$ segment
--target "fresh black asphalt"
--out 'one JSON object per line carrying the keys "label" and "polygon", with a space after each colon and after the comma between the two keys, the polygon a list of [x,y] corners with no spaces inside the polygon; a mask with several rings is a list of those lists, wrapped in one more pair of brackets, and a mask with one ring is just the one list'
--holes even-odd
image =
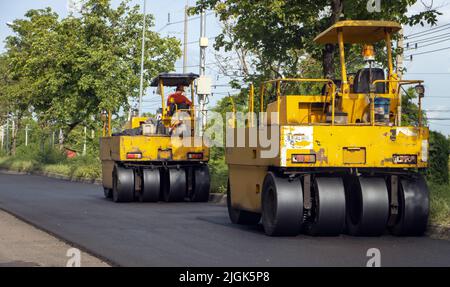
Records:
{"label": "fresh black asphalt", "polygon": [[292,266],[365,266],[369,258],[366,253],[369,248],[378,248],[381,253],[381,266],[450,266],[450,241],[437,240],[426,237],[414,238],[400,238],[387,235],[376,238],[362,238],[346,236],[332,237],[313,237],[302,235],[296,237],[276,238],[265,236],[260,226],[254,227],[245,227],[232,225],[228,218],[226,207],[211,203],[131,203],[117,204],[105,199],[101,186],[66,181],[37,176],[0,174],[0,208],[9,212],[51,233],[115,264],[122,266]]}

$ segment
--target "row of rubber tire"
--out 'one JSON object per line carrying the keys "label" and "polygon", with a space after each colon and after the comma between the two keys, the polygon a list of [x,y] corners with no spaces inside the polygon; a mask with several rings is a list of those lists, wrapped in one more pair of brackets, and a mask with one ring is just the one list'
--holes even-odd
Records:
{"label": "row of rubber tire", "polygon": [[[129,168],[116,165],[113,171],[113,189],[104,188],[105,198],[110,198],[115,202],[131,202],[135,201],[146,202],[156,202],[160,201],[171,202],[182,202],[187,199],[192,202],[206,202],[209,200],[210,184],[210,176],[208,166],[204,165],[192,167],[192,182],[190,189],[188,185],[188,169],[176,167],[164,168]],[[136,178],[140,176],[140,187],[136,186]]]}
{"label": "row of rubber tire", "polygon": [[261,199],[261,214],[237,209],[232,206],[232,199],[233,193],[228,186],[227,204],[230,218],[233,223],[249,225],[258,224],[261,220],[266,234],[272,236],[295,236],[301,232],[317,236],[334,236],[345,233],[355,236],[378,236],[384,234],[387,229],[394,235],[401,236],[420,236],[426,231],[429,211],[429,195],[425,180],[419,175],[408,177],[400,178],[398,186],[398,209],[393,218],[391,207],[391,199],[385,177],[349,177],[345,179],[338,177],[315,177],[312,186],[312,209],[304,211],[303,190],[300,178],[280,177],[270,171],[266,176],[264,181]]}

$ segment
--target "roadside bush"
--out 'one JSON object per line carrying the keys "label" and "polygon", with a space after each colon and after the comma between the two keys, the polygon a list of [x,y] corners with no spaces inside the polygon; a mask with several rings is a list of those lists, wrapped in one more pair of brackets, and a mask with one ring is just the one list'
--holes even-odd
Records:
{"label": "roadside bush", "polygon": [[428,180],[434,183],[441,184],[449,184],[449,171],[448,167],[449,153],[449,143],[445,136],[438,132],[430,131],[430,140],[429,163],[429,167],[427,171],[427,176]]}
{"label": "roadside bush", "polygon": [[450,185],[448,184],[444,185],[440,185],[435,183],[429,182],[430,196],[430,223],[433,224],[447,225],[450,224]]}
{"label": "roadside bush", "polygon": [[225,162],[225,158],[221,158],[223,159],[211,160],[209,163],[211,178],[211,192],[225,193],[226,191],[228,176],[228,168]]}

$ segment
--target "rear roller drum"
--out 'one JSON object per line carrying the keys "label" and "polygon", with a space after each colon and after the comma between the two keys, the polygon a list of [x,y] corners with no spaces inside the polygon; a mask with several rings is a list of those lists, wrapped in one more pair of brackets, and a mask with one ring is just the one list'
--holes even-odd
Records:
{"label": "rear roller drum", "polygon": [[415,178],[404,178],[399,181],[398,203],[399,201],[397,220],[395,224],[390,229],[392,234],[400,236],[419,236],[425,233],[427,227],[429,212],[429,193],[427,185],[424,179],[420,174]]}
{"label": "rear roller drum", "polygon": [[258,224],[261,218],[261,216],[259,213],[255,213],[235,208],[232,205],[232,195],[229,182],[228,180],[227,189],[227,205],[229,217],[232,223],[236,224],[245,225],[254,225]]}
{"label": "rear roller drum", "polygon": [[190,198],[191,202],[206,202],[209,200],[210,186],[210,176],[209,169],[207,165],[205,165],[200,167],[194,168],[192,191]]}
{"label": "rear roller drum", "polygon": [[348,234],[356,236],[378,236],[383,234],[386,229],[389,213],[389,196],[385,180],[382,178],[369,178],[359,177],[350,179],[346,190],[347,196],[347,215],[346,220]]}
{"label": "rear roller drum", "polygon": [[132,202],[134,199],[134,172],[132,169],[128,169],[121,167],[115,166],[113,173],[113,202]]}
{"label": "rear roller drum", "polygon": [[139,200],[142,202],[157,202],[159,198],[160,194],[160,173],[159,169],[143,169],[142,172],[142,180],[141,191],[139,195]]}
{"label": "rear roller drum", "polygon": [[262,222],[266,234],[270,236],[294,236],[299,233],[303,222],[303,193],[301,183],[298,178],[282,178],[277,176],[273,173],[269,171],[264,180],[262,195]]}
{"label": "rear roller drum", "polygon": [[345,199],[345,192],[342,180],[341,178],[316,177],[314,183],[314,195],[313,193],[314,200],[312,216],[311,220],[308,225],[308,233],[315,236],[321,235],[326,236],[333,236],[338,235],[343,232],[345,225],[346,206]]}
{"label": "rear roller drum", "polygon": [[186,179],[186,173],[184,169],[180,169],[170,168],[165,173],[165,178],[164,187],[163,198],[165,202],[179,202],[183,201],[186,195],[186,190],[187,186]]}

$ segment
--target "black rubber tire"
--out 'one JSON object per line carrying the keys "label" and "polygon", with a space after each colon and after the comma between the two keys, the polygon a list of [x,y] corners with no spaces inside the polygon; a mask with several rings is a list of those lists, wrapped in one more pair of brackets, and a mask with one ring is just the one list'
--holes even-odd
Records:
{"label": "black rubber tire", "polygon": [[170,168],[165,171],[165,175],[163,193],[163,198],[165,202],[183,202],[186,195],[187,184],[186,179],[186,171],[183,169]]}
{"label": "black rubber tire", "polygon": [[209,200],[210,188],[210,174],[209,169],[207,165],[204,165],[199,167],[194,168],[193,173],[193,179],[192,192],[190,198],[191,202],[206,202]]}
{"label": "black rubber tire", "polygon": [[347,233],[354,236],[380,236],[385,232],[389,215],[389,196],[386,183],[383,178],[353,177],[351,180],[351,185],[346,188],[346,205],[347,213],[346,217]]}
{"label": "black rubber tire", "polygon": [[301,182],[299,178],[292,179],[279,177],[270,171],[266,176],[264,180],[261,199],[262,213],[262,223],[266,234],[270,236],[294,236],[299,234],[303,223],[303,192]]}
{"label": "black rubber tire", "polygon": [[229,217],[231,221],[233,224],[246,225],[254,225],[258,224],[261,218],[261,214],[247,211],[239,209],[233,207],[232,204],[230,185],[229,181],[228,180],[227,189],[227,205]]}
{"label": "black rubber tire", "polygon": [[398,213],[399,211],[397,222],[390,228],[391,234],[399,236],[420,236],[424,234],[427,228],[429,213],[429,191],[425,180],[422,175],[417,175],[417,177],[411,178],[403,178],[399,180],[399,206]]}
{"label": "black rubber tire", "polygon": [[142,169],[142,180],[141,191],[139,194],[139,202],[157,202],[159,199],[161,190],[161,186],[160,173],[159,169]]}
{"label": "black rubber tire", "polygon": [[104,195],[106,199],[111,199],[112,197],[112,189],[106,188],[104,186]]}
{"label": "black rubber tire", "polygon": [[314,194],[313,215],[307,229],[309,234],[315,236],[335,236],[340,234],[344,231],[345,225],[346,210],[345,193],[344,186],[341,178],[325,177],[316,177],[314,181]]}
{"label": "black rubber tire", "polygon": [[113,202],[130,202],[134,201],[134,172],[132,169],[128,169],[121,167],[116,166],[113,171]]}

